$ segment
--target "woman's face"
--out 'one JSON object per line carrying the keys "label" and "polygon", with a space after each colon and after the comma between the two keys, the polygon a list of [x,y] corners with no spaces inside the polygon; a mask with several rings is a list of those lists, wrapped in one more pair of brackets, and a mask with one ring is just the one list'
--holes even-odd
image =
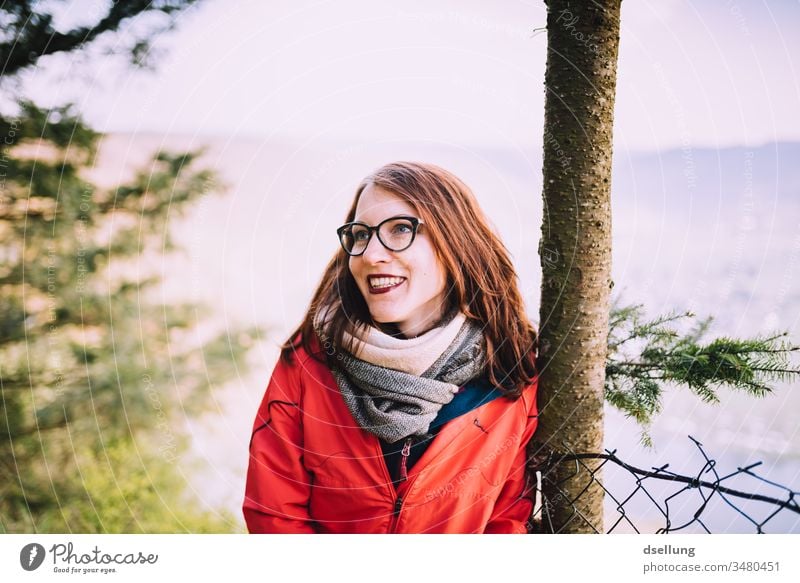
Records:
{"label": "woman's face", "polygon": [[[366,302],[372,317],[376,322],[384,324],[395,323],[406,338],[418,336],[433,327],[443,317],[446,295],[446,274],[443,266],[436,256],[433,245],[423,225],[417,232],[416,237],[410,247],[397,253],[384,247],[378,239],[377,233],[373,233],[364,254],[349,258],[349,268]],[[398,216],[420,217],[410,204],[388,191],[370,184],[363,190],[356,208],[354,221],[362,222],[370,226],[375,226],[385,219]]]}

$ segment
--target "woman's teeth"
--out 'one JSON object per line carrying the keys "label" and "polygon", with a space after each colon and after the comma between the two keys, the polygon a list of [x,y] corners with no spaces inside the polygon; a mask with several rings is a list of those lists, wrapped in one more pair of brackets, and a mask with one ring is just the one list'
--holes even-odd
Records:
{"label": "woman's teeth", "polygon": [[372,289],[380,289],[385,288],[392,287],[399,284],[403,282],[404,278],[398,277],[383,277],[381,278],[370,278],[369,282]]}

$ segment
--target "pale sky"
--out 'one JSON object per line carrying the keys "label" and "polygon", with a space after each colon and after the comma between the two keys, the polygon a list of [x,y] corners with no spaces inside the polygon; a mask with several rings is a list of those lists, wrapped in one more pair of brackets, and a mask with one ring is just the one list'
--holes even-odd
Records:
{"label": "pale sky", "polygon": [[[416,139],[451,144],[523,147],[541,144],[546,33],[532,34],[546,23],[543,1],[408,1],[402,2],[209,0],[180,19],[178,30],[164,39],[165,54],[155,72],[133,72],[114,59],[101,57],[82,63],[60,57],[48,59],[25,79],[26,88],[39,102],[56,104],[75,99],[91,124],[102,131],[147,131],[234,136],[290,137],[311,141]],[[680,147],[755,145],[773,141],[800,140],[800,1],[658,0],[624,0],[623,7],[615,134],[617,149],[652,150]],[[97,2],[76,2],[76,13]]]}

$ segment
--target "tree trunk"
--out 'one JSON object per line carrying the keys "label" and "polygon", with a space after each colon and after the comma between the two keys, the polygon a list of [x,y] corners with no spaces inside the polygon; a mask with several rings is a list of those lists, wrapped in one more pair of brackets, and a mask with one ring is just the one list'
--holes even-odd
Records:
{"label": "tree trunk", "polygon": [[[610,192],[612,157],[612,133],[619,34],[620,0],[597,0],[585,3],[562,0],[547,0],[548,53],[545,80],[546,87],[543,174],[544,215],[539,253],[542,269],[540,320],[540,423],[529,453],[537,462],[565,453],[602,452],[604,384],[611,282],[611,215]],[[539,532],[603,532],[603,489],[589,471],[573,462],[559,464],[542,474],[542,521],[534,523]]]}

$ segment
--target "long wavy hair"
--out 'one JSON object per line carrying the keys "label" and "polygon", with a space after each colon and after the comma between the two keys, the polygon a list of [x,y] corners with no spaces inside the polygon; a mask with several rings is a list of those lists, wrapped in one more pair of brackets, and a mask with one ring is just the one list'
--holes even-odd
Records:
{"label": "long wavy hair", "polygon": [[[450,172],[432,164],[412,162],[395,162],[383,166],[365,178],[358,187],[344,222],[353,222],[362,191],[370,184],[392,193],[410,204],[422,220],[447,276],[447,305],[443,313],[457,307],[469,318],[482,325],[486,343],[488,380],[511,398],[517,398],[536,375],[537,333],[526,315],[517,277],[507,249],[490,227],[470,188]],[[362,295],[350,271],[348,255],[340,247],[326,267],[303,321],[281,348],[281,358],[291,361],[293,353],[301,346],[316,360],[335,366],[337,349],[342,349],[352,353],[353,346],[343,346],[343,337],[346,327],[359,328],[375,325]],[[321,349],[313,350],[311,338],[315,335],[314,321],[321,310],[325,315],[325,331],[318,338]]]}

